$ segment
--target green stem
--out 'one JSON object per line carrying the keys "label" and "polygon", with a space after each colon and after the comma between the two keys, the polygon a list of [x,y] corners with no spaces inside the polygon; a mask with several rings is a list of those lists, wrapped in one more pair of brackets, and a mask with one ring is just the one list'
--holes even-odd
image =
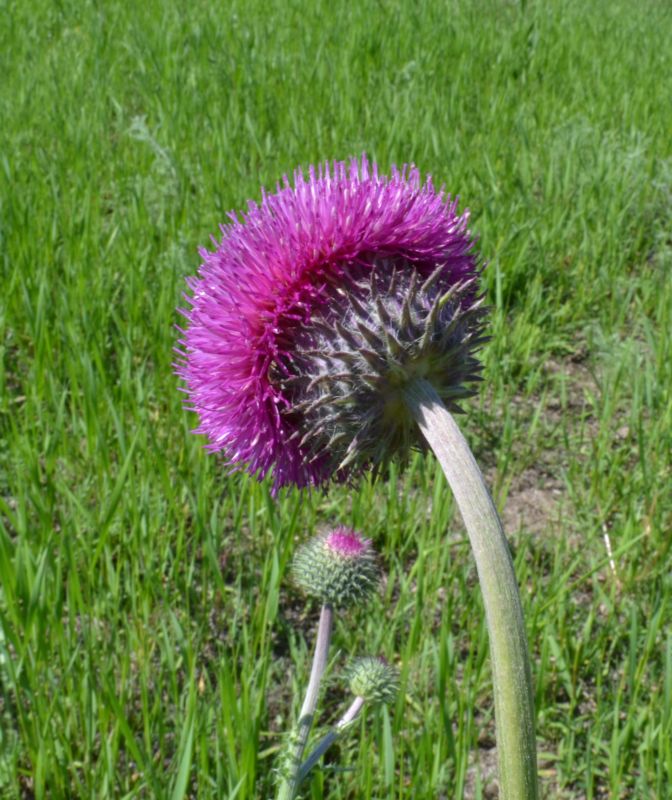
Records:
{"label": "green stem", "polygon": [[291,750],[288,765],[288,775],[282,778],[277,800],[293,800],[297,793],[300,781],[299,774],[302,759],[313,722],[319,694],[321,680],[327,665],[328,655],[333,622],[333,607],[326,603],[322,608],[319,622],[315,649],[309,682],[297,725],[292,735],[290,743]]}
{"label": "green stem", "polygon": [[310,771],[334,742],[341,736],[345,728],[349,726],[357,717],[361,711],[365,702],[364,698],[357,696],[343,716],[330,731],[328,731],[318,743],[307,759],[301,766],[298,775],[298,784],[300,784],[307,776]]}
{"label": "green stem", "polygon": [[405,400],[424,436],[437,458],[452,490],[466,527],[476,562],[486,615],[489,634],[494,688],[500,800],[536,800],[538,796],[532,681],[521,602],[509,549],[498,515],[479,468],[459,428],[432,385],[422,378],[411,383],[405,391]]}

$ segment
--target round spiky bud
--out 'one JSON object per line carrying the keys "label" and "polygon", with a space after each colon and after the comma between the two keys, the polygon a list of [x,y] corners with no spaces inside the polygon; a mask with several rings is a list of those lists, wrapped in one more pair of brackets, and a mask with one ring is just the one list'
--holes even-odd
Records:
{"label": "round spiky bud", "polygon": [[474,394],[471,384],[479,379],[480,365],[473,352],[485,341],[483,322],[486,312],[471,280],[457,284],[440,265],[426,277],[407,262],[377,260],[372,268],[352,280],[347,293],[334,288],[331,299],[297,332],[291,361],[286,364],[285,374],[275,376],[287,396],[291,397],[291,413],[301,435],[300,446],[308,459],[329,459],[332,470],[378,468],[397,455],[406,458],[411,447],[424,448],[425,444],[404,398],[404,391],[414,380],[428,380],[451,411],[459,411],[458,401]]}
{"label": "round spiky bud", "polygon": [[353,661],[349,667],[348,674],[349,688],[354,695],[373,703],[390,703],[394,701],[399,689],[399,672],[382,657],[362,657]]}
{"label": "round spiky bud", "polygon": [[364,538],[356,531],[343,527],[339,527],[329,532],[317,536],[300,546],[296,552],[292,566],[292,570],[295,582],[309,595],[318,599],[321,603],[343,608],[365,602],[376,588],[380,576],[376,556],[369,540]]}

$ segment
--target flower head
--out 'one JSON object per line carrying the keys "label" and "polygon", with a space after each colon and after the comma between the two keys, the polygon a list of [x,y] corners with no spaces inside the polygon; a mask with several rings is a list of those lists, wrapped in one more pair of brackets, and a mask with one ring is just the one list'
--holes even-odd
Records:
{"label": "flower head", "polygon": [[[319,485],[334,476],[345,478],[353,468],[384,461],[392,451],[393,440],[377,453],[363,451],[351,459],[352,425],[344,432],[332,428],[334,405],[318,413],[315,402],[330,404],[323,390],[334,376],[359,367],[352,361],[340,370],[309,375],[316,362],[312,353],[329,339],[331,365],[350,329],[350,349],[361,349],[364,341],[377,357],[397,339],[406,356],[397,358],[392,370],[415,374],[407,365],[419,354],[430,373],[441,372],[445,394],[454,398],[467,394],[458,388],[476,375],[476,362],[462,357],[479,342],[474,279],[480,274],[468,225],[468,212],[458,215],[457,202],[434,188],[430,177],[423,183],[416,167],[393,168],[387,177],[364,157],[309,169],[308,177],[297,171],[292,185],[288,179],[239,217],[232,213],[212,251],[203,249],[199,276],[189,279],[189,308],[182,311],[188,323],[180,340],[179,376],[184,380],[189,405],[200,417],[196,432],[207,435],[209,450],[224,451],[232,468],[244,468],[261,478],[272,470],[275,490],[284,485]],[[451,324],[454,329],[446,344],[456,358],[443,358],[426,348]],[[391,439],[413,443],[403,424]],[[347,405],[353,392],[347,391],[337,402]],[[379,341],[371,344],[360,323]],[[375,378],[384,370],[378,357]],[[369,402],[359,395],[354,407]],[[370,426],[365,438],[378,435]],[[357,425],[358,416],[353,411],[349,419]],[[412,295],[405,306],[402,292]],[[322,380],[310,387],[311,378]]]}
{"label": "flower head", "polygon": [[338,527],[330,532],[316,536],[298,548],[292,564],[292,570],[295,581],[307,594],[317,599],[322,603],[342,608],[365,602],[377,586],[380,576],[376,556],[370,541],[354,530],[343,527]]}

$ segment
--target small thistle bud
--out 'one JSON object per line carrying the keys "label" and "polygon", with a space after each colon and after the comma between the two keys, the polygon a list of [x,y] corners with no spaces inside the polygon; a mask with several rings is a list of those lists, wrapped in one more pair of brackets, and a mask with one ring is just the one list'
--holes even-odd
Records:
{"label": "small thistle bud", "polygon": [[451,412],[460,410],[457,402],[474,394],[472,384],[479,379],[480,365],[474,354],[484,340],[483,323],[486,312],[471,280],[457,284],[441,264],[428,274],[420,272],[407,262],[382,259],[358,276],[352,275],[348,292],[333,288],[333,297],[297,332],[292,356],[283,373],[275,376],[285,395],[291,399],[291,415],[300,431],[300,446],[307,459],[327,459],[333,472],[383,467],[393,456],[407,457],[410,449],[426,447],[403,394],[415,380],[429,381]]}
{"label": "small thistle bud", "polygon": [[364,657],[354,660],[348,670],[348,678],[350,691],[356,696],[364,698],[368,702],[379,704],[393,702],[398,692],[399,686],[399,672],[382,657]]}
{"label": "small thistle bud", "polygon": [[379,571],[375,554],[369,540],[364,538],[356,531],[343,527],[339,527],[328,533],[319,535],[300,546],[296,552],[292,566],[292,570],[295,582],[309,595],[318,599],[321,603],[343,608],[365,602],[375,589],[379,579]]}

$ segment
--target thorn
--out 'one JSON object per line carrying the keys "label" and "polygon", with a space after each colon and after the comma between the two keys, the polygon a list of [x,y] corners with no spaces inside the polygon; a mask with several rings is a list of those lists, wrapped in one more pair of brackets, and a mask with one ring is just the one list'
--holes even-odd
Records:
{"label": "thorn", "polygon": [[349,329],[345,327],[341,321],[337,320],[335,324],[336,329],[339,334],[354,351],[358,350],[360,346],[360,343]]}
{"label": "thorn", "polygon": [[379,296],[378,287],[377,285],[379,261],[374,261],[371,268],[369,278],[369,284],[368,288],[372,300],[375,302]]}
{"label": "thorn", "polygon": [[381,389],[381,384],[383,384],[383,378],[379,376],[362,374],[357,376],[359,381],[367,386],[367,387],[375,392],[379,392]]}
{"label": "thorn", "polygon": [[376,309],[384,328],[391,326],[392,320],[387,310],[380,297],[376,297],[374,302],[375,302]]}
{"label": "thorn", "polygon": [[363,306],[358,297],[353,293],[349,297],[350,304],[357,315],[362,318],[366,320],[370,316],[365,306]]}
{"label": "thorn", "polygon": [[410,304],[410,293],[407,293],[404,298],[401,309],[400,321],[402,330],[405,330],[411,327],[412,319],[411,321]]}
{"label": "thorn", "polygon": [[368,345],[373,348],[380,347],[381,343],[379,338],[374,331],[369,328],[361,321],[357,321],[357,327],[362,336]]}
{"label": "thorn", "polygon": [[398,282],[399,272],[396,266],[393,263],[390,281],[387,292],[388,296],[394,296],[397,290],[397,286]]}
{"label": "thorn", "polygon": [[428,346],[435,331],[435,325],[440,309],[440,298],[438,298],[433,304],[425,321],[424,331],[420,343],[420,347],[423,351]]}
{"label": "thorn", "polygon": [[318,375],[312,379],[306,388],[307,392],[324,383],[330,383],[333,381],[343,380],[349,382],[353,380],[353,375],[349,372],[345,373],[339,373]]}
{"label": "thorn", "polygon": [[379,372],[381,372],[385,370],[387,366],[385,359],[380,356],[374,351],[366,348],[361,348],[359,354],[366,362],[370,366]]}
{"label": "thorn", "polygon": [[396,358],[404,352],[404,347],[391,330],[384,329],[384,333],[388,351],[393,358]]}
{"label": "thorn", "polygon": [[356,460],[358,454],[357,452],[357,448],[359,444],[358,437],[355,437],[351,442],[348,448],[346,455],[337,467],[337,471],[344,469],[350,464]]}
{"label": "thorn", "polygon": [[420,292],[424,294],[428,292],[435,285],[439,278],[442,274],[444,270],[444,265],[438,265],[430,275],[423,283],[420,288]]}
{"label": "thorn", "polygon": [[339,360],[344,362],[349,365],[354,365],[357,361],[357,354],[349,351],[342,350],[338,351],[333,351],[329,354],[329,358],[335,360]]}

